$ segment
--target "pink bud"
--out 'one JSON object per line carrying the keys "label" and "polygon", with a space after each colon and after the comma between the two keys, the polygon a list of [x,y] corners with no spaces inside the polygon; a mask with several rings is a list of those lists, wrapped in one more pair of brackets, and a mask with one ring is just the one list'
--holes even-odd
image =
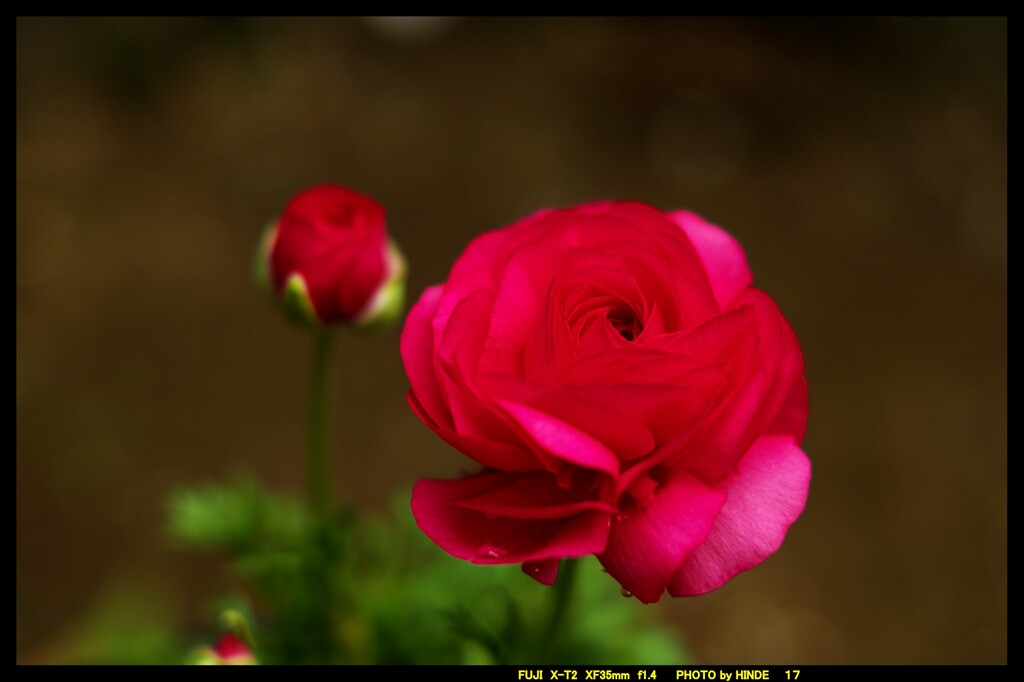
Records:
{"label": "pink bud", "polygon": [[317,324],[347,323],[363,327],[391,321],[401,309],[404,292],[405,262],[394,244],[387,237],[383,208],[370,198],[338,185],[322,185],[304,191],[290,201],[268,239],[264,254],[269,284],[283,300],[289,313],[299,321]]}

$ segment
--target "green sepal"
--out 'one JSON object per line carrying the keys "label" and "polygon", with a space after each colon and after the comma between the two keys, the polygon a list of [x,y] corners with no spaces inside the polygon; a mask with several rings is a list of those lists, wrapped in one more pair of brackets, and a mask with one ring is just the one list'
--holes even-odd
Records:
{"label": "green sepal", "polygon": [[404,310],[407,278],[407,263],[395,240],[389,240],[386,258],[389,271],[388,277],[360,315],[353,322],[354,329],[362,333],[374,333],[386,330],[395,324],[400,318]]}
{"label": "green sepal", "polygon": [[304,277],[296,272],[290,276],[286,282],[283,297],[284,308],[288,317],[293,323],[306,327],[319,326],[323,324],[316,314]]}

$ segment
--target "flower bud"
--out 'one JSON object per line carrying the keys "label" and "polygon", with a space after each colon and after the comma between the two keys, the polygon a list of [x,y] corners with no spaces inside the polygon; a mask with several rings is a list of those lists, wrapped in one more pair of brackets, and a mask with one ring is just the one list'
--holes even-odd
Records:
{"label": "flower bud", "polygon": [[258,662],[252,652],[241,639],[232,634],[224,634],[213,647],[205,647],[196,654],[193,663],[199,665],[256,665]]}
{"label": "flower bud", "polygon": [[387,327],[398,318],[403,308],[406,270],[405,260],[394,242],[387,237],[383,208],[372,199],[338,185],[323,185],[306,190],[292,199],[278,221],[267,228],[261,241],[256,264],[256,279],[282,302],[286,312],[293,321],[306,325],[347,324],[363,330],[375,330]]}

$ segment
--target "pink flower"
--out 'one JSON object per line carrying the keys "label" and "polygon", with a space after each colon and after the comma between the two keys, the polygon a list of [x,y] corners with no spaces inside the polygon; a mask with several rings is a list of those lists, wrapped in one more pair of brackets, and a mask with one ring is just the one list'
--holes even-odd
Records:
{"label": "pink flower", "polygon": [[428,288],[410,312],[401,338],[401,351],[411,386],[407,399],[417,416],[445,441],[483,466],[483,471],[457,480],[421,479],[414,488],[411,508],[422,531],[452,555],[479,564],[522,563],[526,573],[549,585],[556,579],[560,559],[594,554],[621,585],[645,603],[656,602],[666,589],[675,597],[710,592],[773,553],[805,505],[811,467],[800,447],[806,425],[807,393],[801,350],[790,327],[768,295],[751,287],[752,277],[740,245],[721,229],[688,212],[665,214],[642,203],[602,203],[542,212],[475,239],[455,263],[446,284]]}
{"label": "pink flower", "polygon": [[258,276],[269,283],[277,295],[283,298],[287,311],[297,321],[314,324],[349,323],[362,327],[384,324],[396,318],[401,309],[404,296],[405,263],[395,244],[387,239],[383,208],[372,199],[338,185],[323,185],[306,190],[292,199],[279,220],[265,235],[258,263]]}

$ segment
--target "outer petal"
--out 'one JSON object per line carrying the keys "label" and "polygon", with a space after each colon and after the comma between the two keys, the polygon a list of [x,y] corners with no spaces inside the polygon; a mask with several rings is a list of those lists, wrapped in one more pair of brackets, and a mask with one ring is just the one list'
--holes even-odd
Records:
{"label": "outer petal", "polygon": [[807,406],[802,354],[792,330],[770,297],[757,289],[747,288],[734,303],[735,307],[723,316],[733,315],[741,311],[751,311],[755,327],[738,336],[739,343],[730,372],[731,379],[723,384],[724,391],[715,407],[704,419],[692,443],[686,460],[688,470],[699,473],[703,480],[716,483],[735,472],[739,460],[760,436],[771,434],[790,435],[798,442],[802,437],[806,421]]}
{"label": "outer petal", "polygon": [[560,566],[560,560],[555,559],[535,562],[524,562],[522,568],[523,572],[532,577],[539,582],[545,585],[552,585],[556,581]]}
{"label": "outer petal", "polygon": [[450,428],[452,424],[451,415],[442,397],[435,368],[433,351],[434,347],[433,331],[431,322],[437,310],[443,287],[439,285],[426,289],[418,301],[409,312],[401,335],[400,350],[406,372],[410,382],[411,390],[426,413],[437,425]]}
{"label": "outer petal", "polygon": [[809,461],[791,437],[767,436],[759,439],[740,462],[739,472],[717,487],[728,497],[706,541],[688,556],[670,582],[669,591],[674,596],[691,596],[705,593],[718,588],[738,573],[756,566],[779,548],[789,527],[803,510],[806,500],[811,470]]}
{"label": "outer petal", "polygon": [[801,442],[805,434],[808,411],[808,388],[802,370],[799,376],[795,379],[781,410],[772,425],[768,428],[767,433],[774,434],[784,434],[791,435],[796,442]]}
{"label": "outer petal", "polygon": [[435,327],[435,335],[442,335],[436,349],[436,363],[439,381],[448,406],[452,413],[455,430],[459,433],[485,437],[511,437],[512,431],[503,425],[502,420],[494,415],[490,407],[482,403],[476,389],[476,369],[486,330],[486,326],[493,298],[489,291],[480,290],[460,301],[451,314],[445,327],[440,331]]}
{"label": "outer petal", "polygon": [[463,499],[456,504],[462,508],[502,518],[528,520],[561,519],[571,517],[583,511],[600,511],[610,515],[617,511],[613,505],[597,501],[592,482],[580,477],[574,478],[573,485],[566,487],[559,485],[556,476],[546,472],[510,476],[500,472],[491,472],[482,475],[490,487],[480,494]]}
{"label": "outer petal", "polygon": [[[467,508],[461,504],[494,493],[507,486],[516,485],[519,475],[500,472],[491,472],[454,480],[422,479],[413,487],[412,510],[420,529],[446,551],[459,558],[481,564],[501,564],[544,561],[599,553],[605,549],[609,531],[609,513],[585,509],[576,513],[564,506],[553,511],[563,517],[535,520],[502,517]],[[558,486],[545,486],[555,491]]]}
{"label": "outer petal", "polygon": [[410,391],[407,395],[409,404],[415,414],[442,439],[454,448],[487,467],[509,472],[525,472],[538,470],[543,467],[534,454],[521,445],[502,442],[487,438],[458,433],[451,429],[439,427],[425,411],[414,393]]}
{"label": "outer petal", "polygon": [[766,384],[758,419],[753,422],[754,433],[792,435],[797,442],[801,441],[806,426],[807,398],[803,356],[794,332],[771,298],[757,289],[747,289],[738,300],[745,304],[750,302],[757,314],[759,347],[763,374]]}
{"label": "outer petal", "polygon": [[692,549],[704,542],[725,499],[725,494],[709,487],[687,474],[679,472],[674,474],[655,492],[646,505],[619,515],[610,535],[607,548],[599,558],[606,569],[623,587],[646,604],[658,601],[683,560]]}
{"label": "outer petal", "polygon": [[[495,440],[512,432],[500,422],[497,428],[466,428],[478,421],[494,426],[497,419],[480,407],[478,398],[466,391],[465,382],[472,378],[456,373],[465,381],[456,385],[443,370],[444,357],[435,355],[435,333],[445,334],[449,328],[443,327],[436,333],[433,323],[437,318],[443,287],[436,286],[427,289],[408,315],[401,338],[401,353],[411,387],[408,397],[410,406],[420,419],[452,446],[486,466],[509,471],[528,471],[541,468],[536,459],[526,448],[515,443]],[[463,351],[470,346],[465,340],[469,332],[458,335],[459,327],[466,318],[471,322],[475,315],[450,315],[455,336],[463,340]],[[460,346],[456,340],[449,343],[452,350]],[[476,298],[487,295],[481,292]]]}
{"label": "outer petal", "polygon": [[677,211],[669,215],[683,230],[694,246],[705,268],[717,301],[723,309],[727,308],[742,291],[751,285],[753,278],[743,249],[733,237],[720,228],[706,221],[696,214],[688,211]]}

